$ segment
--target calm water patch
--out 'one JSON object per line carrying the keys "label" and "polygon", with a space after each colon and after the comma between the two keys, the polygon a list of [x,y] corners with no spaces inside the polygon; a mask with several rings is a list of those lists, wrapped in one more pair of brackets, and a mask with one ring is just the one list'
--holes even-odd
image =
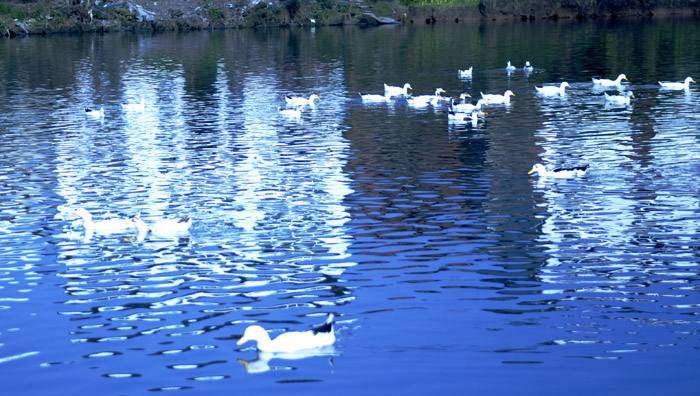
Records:
{"label": "calm water patch", "polygon": [[[700,168],[698,87],[683,91],[660,90],[657,81],[699,77],[700,35],[696,21],[671,21],[526,23],[364,29],[335,28],[210,32],[184,34],[33,37],[0,42],[0,46],[0,182],[0,365],[7,376],[0,388],[6,394],[79,394],[99,389],[113,395],[176,391],[219,394],[235,392],[420,394],[433,393],[663,393],[671,382],[677,395],[697,391],[699,311],[698,238]],[[358,93],[383,94],[383,84],[402,85],[407,81],[417,94],[432,94],[439,86],[451,95],[514,92],[511,104],[487,106],[485,120],[476,125],[448,122],[446,106],[414,108],[401,99],[369,104]],[[304,356],[268,355],[235,344],[247,325],[257,323],[272,331],[303,330],[323,321],[328,313],[336,314],[337,344]],[[98,220],[138,214],[149,224],[164,218],[193,217],[191,232],[177,235],[87,233],[72,213],[83,206]],[[629,79],[621,90],[635,92],[631,105],[610,106],[592,83],[591,77],[613,78],[623,72]],[[552,166],[591,166],[584,178],[544,179],[526,175],[536,162]],[[297,117],[280,114],[285,94],[320,95],[322,99]],[[540,97],[533,86],[571,83],[566,96]],[[85,115],[85,107],[104,108],[104,118]],[[472,79],[458,78],[457,70],[475,66]],[[121,106],[146,100],[143,110]],[[504,68],[508,59],[519,68],[509,74]],[[526,60],[534,65],[532,72],[521,70]]]}

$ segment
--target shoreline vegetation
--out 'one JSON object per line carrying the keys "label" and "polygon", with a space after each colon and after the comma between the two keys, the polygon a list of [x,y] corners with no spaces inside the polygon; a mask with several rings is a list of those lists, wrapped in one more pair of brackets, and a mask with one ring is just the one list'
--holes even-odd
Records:
{"label": "shoreline vegetation", "polygon": [[15,37],[61,33],[101,33],[125,31],[150,32],[245,28],[308,26],[378,25],[388,23],[414,24],[459,23],[499,20],[513,20],[657,17],[677,16],[684,17],[700,17],[700,0],[266,0],[62,0],[0,0],[0,36]]}

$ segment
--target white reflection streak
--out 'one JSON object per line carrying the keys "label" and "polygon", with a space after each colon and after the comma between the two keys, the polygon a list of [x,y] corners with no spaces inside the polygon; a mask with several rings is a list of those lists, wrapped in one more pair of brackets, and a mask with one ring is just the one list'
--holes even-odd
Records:
{"label": "white reflection streak", "polygon": [[[278,156],[278,144],[276,131],[271,124],[269,111],[261,111],[262,103],[275,103],[275,98],[266,89],[264,85],[265,78],[251,78],[247,76],[243,83],[243,94],[241,115],[244,120],[244,129],[236,136],[237,146],[241,148],[242,159],[235,164],[234,177],[239,188],[235,201],[243,210],[237,212],[234,223],[248,234],[253,233],[258,222],[264,219],[266,213],[258,208],[260,203],[258,194],[265,189],[262,171],[274,167]],[[260,249],[256,248],[249,251],[258,253]],[[251,238],[249,243],[255,244],[255,238]],[[267,76],[270,80],[274,81],[274,76]],[[258,259],[257,254],[254,254],[251,258]]]}
{"label": "white reflection streak", "polygon": [[[66,204],[59,216],[66,217],[76,207],[98,197],[108,197],[117,190],[126,192],[143,191],[138,202],[99,202],[107,212],[118,209],[117,206],[127,206],[131,210],[134,206],[150,208],[148,215],[159,216],[166,211],[174,185],[181,194],[187,187],[187,183],[180,183],[180,172],[169,172],[174,168],[184,168],[184,138],[183,134],[184,86],[183,70],[180,66],[172,70],[159,70],[136,63],[125,65],[123,73],[123,93],[118,102],[105,107],[107,120],[110,126],[117,124],[120,137],[115,139],[104,131],[103,127],[79,112],[72,114],[76,128],[57,142],[59,155],[57,159],[57,193],[64,197]],[[118,188],[112,183],[97,183],[92,178],[109,170],[105,166],[111,159],[104,154],[123,154],[129,158],[125,161],[130,165],[129,177],[123,178]],[[88,64],[76,71],[77,101],[81,103],[92,103],[95,89],[92,84],[92,66]],[[143,110],[132,110],[121,107],[121,103],[136,103],[145,98],[147,102]],[[158,95],[159,89],[167,92],[167,103],[160,103]],[[167,144],[163,144],[161,123],[168,129]],[[109,142],[118,145],[105,149],[105,142]]]}
{"label": "white reflection streak", "polygon": [[157,86],[147,74],[154,74],[154,70],[133,66],[127,67],[123,77],[124,87],[123,103],[136,103],[143,99],[148,100],[145,108],[141,111],[122,109],[122,113],[126,123],[124,133],[127,144],[125,148],[130,157],[129,163],[135,168],[134,177],[125,180],[127,191],[137,191],[145,188],[146,193],[139,197],[146,202],[139,202],[139,206],[148,206],[150,215],[163,213],[167,207],[169,201],[171,180],[159,170],[165,168],[162,159],[172,155],[173,147],[161,144],[158,137],[159,129],[158,109],[160,105],[157,94]]}
{"label": "white reflection streak", "polygon": [[[75,81],[76,89],[75,101],[79,104],[65,116],[75,119],[68,123],[74,125],[73,133],[67,134],[57,141],[57,151],[59,155],[56,160],[57,186],[56,193],[63,196],[66,202],[66,208],[59,208],[60,211],[72,211],[80,200],[83,193],[81,186],[83,180],[88,180],[91,171],[90,160],[90,153],[93,152],[96,129],[95,121],[86,118],[84,108],[87,104],[92,103],[95,92],[91,75],[92,65],[87,61],[81,62],[76,71]],[[59,216],[67,217],[67,213],[59,213]]]}
{"label": "white reflection streak", "polygon": [[[619,163],[630,157],[630,147],[625,144],[630,138],[631,128],[627,119],[612,118],[608,120],[599,120],[589,123],[584,115],[569,115],[545,109],[544,114],[551,119],[536,133],[542,140],[540,144],[543,148],[540,162],[554,166],[576,166],[590,164],[591,168],[586,177],[579,179],[554,180],[545,178],[536,178],[535,189],[542,192],[547,208],[547,213],[541,228],[540,242],[548,248],[547,266],[552,267],[569,264],[582,259],[580,253],[593,246],[623,249],[635,235],[630,231],[634,226],[636,201],[625,197],[626,187],[620,187],[625,181],[634,179],[634,167],[624,167]],[[582,163],[561,163],[571,157],[574,152]],[[606,190],[605,177],[614,176],[614,182]],[[542,280],[553,281],[550,276],[544,275]],[[604,257],[597,257],[597,261],[609,261]],[[543,268],[543,274],[551,273]],[[587,254],[588,260],[593,255]]]}
{"label": "white reflection streak", "polygon": [[[329,128],[327,118],[324,125],[305,119],[300,123],[294,123],[288,128],[289,121],[278,116],[276,107],[282,105],[282,95],[274,85],[278,78],[273,75],[247,75],[244,79],[241,106],[243,129],[235,137],[235,145],[241,150],[240,159],[235,165],[234,178],[239,188],[234,202],[244,210],[239,211],[234,223],[244,231],[243,239],[249,247],[246,251],[238,252],[245,258],[256,260],[265,254],[258,244],[259,238],[270,239],[273,231],[265,231],[262,220],[277,222],[278,228],[274,232],[284,232],[294,245],[301,246],[309,242],[309,237],[318,239],[327,249],[329,253],[342,256],[347,249],[348,239],[344,235],[343,225],[349,218],[342,201],[350,191],[348,178],[343,174],[344,156],[347,144],[338,128]],[[338,104],[333,102],[332,95],[324,94],[325,99],[319,109],[302,117],[314,118],[320,116],[340,117],[343,113]],[[336,76],[324,76],[316,80],[332,84],[335,90],[343,85],[335,82]],[[332,120],[331,126],[340,124],[340,120]],[[305,139],[302,146],[297,146],[300,139]],[[299,153],[301,147],[305,153]]]}

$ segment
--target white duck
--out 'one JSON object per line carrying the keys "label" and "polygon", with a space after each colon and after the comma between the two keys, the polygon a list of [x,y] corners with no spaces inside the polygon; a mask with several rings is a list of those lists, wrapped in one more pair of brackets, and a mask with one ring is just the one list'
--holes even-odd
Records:
{"label": "white duck", "polygon": [[361,100],[366,103],[381,103],[390,102],[391,98],[391,97],[387,95],[369,94],[364,94],[360,93]]}
{"label": "white duck", "polygon": [[314,106],[316,99],[320,101],[320,97],[315,94],[311,94],[309,98],[299,97],[292,97],[285,94],[285,101],[288,106],[302,106],[307,105]]}
{"label": "white duck", "polygon": [[507,90],[503,95],[497,94],[485,94],[481,92],[482,99],[488,104],[505,104],[510,103],[510,96],[515,96],[511,90]]}
{"label": "white duck", "polygon": [[406,99],[409,105],[415,107],[425,107],[429,105],[438,106],[441,101],[446,99],[441,95],[447,93],[443,88],[437,88],[434,95],[426,95],[412,96]]}
{"label": "white duck", "polygon": [[614,80],[606,79],[602,79],[592,78],[592,80],[595,85],[610,86],[621,86],[622,79],[623,80],[628,81],[627,76],[626,78],[625,74],[621,74]]}
{"label": "white duck", "polygon": [[139,103],[122,103],[121,105],[123,109],[127,111],[140,112],[144,110],[147,103],[147,100],[142,98]]}
{"label": "white duck", "polygon": [[488,105],[484,99],[479,99],[476,104],[474,104],[467,102],[457,103],[459,104],[452,103],[451,108],[456,112],[464,112],[468,113],[475,110],[482,111],[484,106]]}
{"label": "white duck", "polygon": [[475,110],[470,113],[459,112],[455,112],[452,110],[448,110],[448,121],[461,124],[471,122],[472,126],[475,127],[478,125],[480,114],[482,117],[485,113]]}
{"label": "white duck", "polygon": [[528,173],[528,174],[537,173],[541,177],[568,178],[572,178],[578,176],[584,176],[589,166],[584,166],[568,168],[558,168],[553,170],[549,170],[545,168],[541,163],[536,163]]}
{"label": "white duck", "polygon": [[471,78],[473,74],[473,68],[471,65],[468,69],[460,70],[458,70],[458,74],[459,78]]}
{"label": "white duck", "polygon": [[507,65],[505,69],[510,72],[511,71],[517,70],[516,69],[516,67],[512,65],[510,61],[507,61]]}
{"label": "white duck", "polygon": [[690,87],[690,83],[695,83],[695,82],[692,77],[688,77],[682,82],[665,82],[659,81],[661,88],[672,90],[688,90]]}
{"label": "white duck", "polygon": [[403,87],[391,86],[384,84],[385,95],[387,95],[391,97],[396,96],[408,96],[408,90],[412,88],[410,84],[409,83],[405,83]]}
{"label": "white duck", "polygon": [[554,96],[558,95],[563,96],[566,94],[565,88],[570,87],[569,82],[563,82],[558,86],[545,86],[539,87],[535,86],[537,93],[543,96]]}
{"label": "white duck", "polygon": [[335,341],[335,337],[333,327],[333,314],[331,314],[325,323],[311,330],[302,332],[288,332],[281,334],[272,340],[266,330],[260,326],[256,325],[249,326],[245,331],[243,336],[238,340],[237,345],[241,345],[249,341],[256,341],[258,350],[265,352],[291,352],[315,348],[320,348],[325,346],[332,345]]}
{"label": "white duck", "polygon": [[606,102],[612,103],[615,104],[630,104],[631,98],[634,98],[633,92],[629,91],[622,95],[609,95],[608,93],[604,93]]}
{"label": "white duck", "polygon": [[101,108],[99,110],[87,108],[85,108],[85,114],[92,117],[99,118],[104,118],[105,113],[103,107],[99,107]]}
{"label": "white duck", "polygon": [[533,71],[534,68],[533,67],[528,60],[527,62],[526,60],[525,67],[524,65],[523,69],[525,72],[529,72]]}
{"label": "white duck", "polygon": [[130,219],[140,234],[144,234],[149,231],[157,235],[164,236],[176,236],[186,234],[190,229],[192,224],[191,217],[187,217],[178,219],[166,219],[160,220],[149,227],[138,215]]}
{"label": "white duck", "polygon": [[85,208],[80,208],[75,211],[72,217],[79,217],[83,220],[83,225],[86,230],[95,231],[101,233],[118,233],[137,229],[131,219],[111,219],[95,222],[94,222],[90,213]]}

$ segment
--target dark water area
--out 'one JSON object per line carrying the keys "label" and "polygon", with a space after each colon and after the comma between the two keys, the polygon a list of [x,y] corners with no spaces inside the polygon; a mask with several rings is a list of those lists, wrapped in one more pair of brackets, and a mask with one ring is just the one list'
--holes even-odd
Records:
{"label": "dark water area", "polygon": [[[681,91],[662,90],[657,81],[700,78],[700,26],[696,20],[657,20],[467,24],[411,27],[239,30],[146,36],[126,34],[38,37],[0,41],[0,225],[0,393],[33,395],[193,393],[468,394],[697,394],[700,362],[700,242],[700,96],[696,83]],[[358,93],[382,94],[384,86],[409,82],[416,96],[443,88],[449,95],[514,92],[510,105],[487,105],[485,120],[477,125],[449,122],[446,106],[414,108],[401,98],[385,103],[363,103]],[[310,329],[331,314],[336,315],[336,344],[297,360],[257,353],[252,344],[235,345],[248,324],[259,324],[274,333]],[[97,220],[141,214],[145,222],[190,215],[194,226],[185,236],[88,233],[72,214],[82,206]],[[591,77],[614,78],[624,72],[628,79],[620,90],[635,92],[630,105],[609,105],[603,97],[619,90],[593,87]],[[590,165],[586,176],[570,179],[540,178],[526,174],[535,162],[554,167]],[[285,94],[322,97],[297,118],[282,115]],[[566,96],[541,97],[534,86],[570,83]],[[104,118],[85,115],[85,107],[104,108]],[[474,66],[472,79],[459,78],[456,70]],[[143,110],[128,110],[120,104],[147,101]],[[509,73],[503,68],[510,59],[519,69]],[[521,69],[526,60],[534,64],[531,73]]]}

